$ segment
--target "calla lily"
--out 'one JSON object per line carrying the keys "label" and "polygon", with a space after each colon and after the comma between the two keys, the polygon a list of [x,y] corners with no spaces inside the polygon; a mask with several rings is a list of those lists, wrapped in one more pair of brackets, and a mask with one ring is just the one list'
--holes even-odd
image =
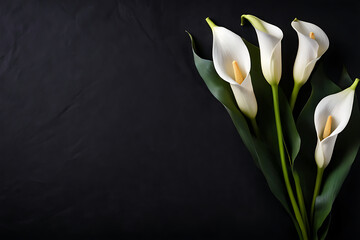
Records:
{"label": "calla lily", "polygon": [[[262,71],[265,78],[270,85],[272,90],[274,109],[274,114],[276,126],[279,152],[284,181],[296,219],[299,225],[303,238],[306,239],[307,234],[305,224],[300,212],[299,207],[295,199],[288,173],[286,155],[285,157],[284,140],[282,130],[280,114],[279,102],[278,85],[281,78],[282,67],[281,58],[281,42],[283,35],[281,29],[254,16],[250,15],[242,15],[241,20],[241,26],[246,18],[249,21],[255,29],[257,34],[259,44],[261,63]],[[301,210],[303,212],[307,211]]]}
{"label": "calla lily", "polygon": [[316,63],[320,58],[327,50],[329,46],[329,40],[327,36],[323,30],[314,24],[299,20],[295,18],[295,19],[291,24],[294,29],[297,33],[299,41],[298,51],[297,54],[293,70],[293,74],[295,83],[301,86],[307,81]]}
{"label": "calla lily", "polygon": [[350,118],[354,99],[355,89],[360,79],[356,79],[352,85],[348,88],[338,93],[327,96],[320,101],[315,110],[314,119],[315,126],[317,135],[317,145],[315,151],[315,159],[318,167],[322,169],[326,167],[329,163],[331,159],[333,152],[334,147],[338,134],[342,132],[346,126]]}
{"label": "calla lily", "polygon": [[252,15],[242,15],[241,20],[241,25],[245,24],[243,23],[244,19],[247,19],[252,25],[255,29],[257,34],[259,45],[260,50],[261,64],[263,75],[270,85],[277,85],[280,81],[282,69],[281,56],[281,41],[283,37],[283,33],[281,29],[258,18]]}
{"label": "calla lily", "polygon": [[257,113],[257,103],[251,80],[250,71],[251,65],[250,56],[247,48],[241,37],[226,28],[217,26],[208,18],[206,20],[212,29],[213,37],[213,47],[212,51],[214,66],[217,73],[223,80],[229,83],[234,94],[237,103],[241,111],[249,118],[254,119]]}

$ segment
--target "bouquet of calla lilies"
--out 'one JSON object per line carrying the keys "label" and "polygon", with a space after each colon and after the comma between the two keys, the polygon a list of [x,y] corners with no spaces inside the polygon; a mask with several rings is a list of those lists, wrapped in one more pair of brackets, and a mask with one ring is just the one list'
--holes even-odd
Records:
{"label": "bouquet of calla lilies", "polygon": [[[329,39],[321,28],[311,23],[294,19],[291,25],[298,35],[299,45],[293,69],[293,88],[286,95],[279,86],[282,73],[281,44],[283,33],[281,29],[252,15],[241,15],[241,25],[249,22],[256,31],[259,47],[253,45],[226,28],[218,26],[208,18],[205,18],[213,33],[212,61],[199,57],[195,50],[195,44],[190,34],[196,68],[210,91],[223,105],[229,113],[238,132],[253,158],[257,166],[262,172],[272,192],[290,215],[300,239],[325,239],[330,225],[331,211],[335,199],[355,159],[360,144],[359,129],[360,115],[354,91],[360,79],[352,80],[345,70],[338,80],[340,87],[326,77],[321,66],[314,69],[317,62],[329,47]],[[302,87],[308,80],[312,85],[312,93],[304,106],[298,106],[296,102]],[[297,107],[300,113],[295,119],[293,112]]]}

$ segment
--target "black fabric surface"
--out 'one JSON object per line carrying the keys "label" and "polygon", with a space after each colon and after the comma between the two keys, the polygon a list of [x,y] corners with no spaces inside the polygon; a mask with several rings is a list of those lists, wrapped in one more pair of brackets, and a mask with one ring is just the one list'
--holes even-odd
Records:
{"label": "black fabric surface", "polygon": [[[296,239],[296,233],[288,216],[269,190],[263,177],[252,161],[224,108],[213,98],[195,69],[189,39],[184,30],[190,31],[197,41],[201,55],[211,59],[211,32],[204,19],[209,15],[216,23],[231,29],[257,45],[256,35],[250,26],[240,27],[240,16],[244,13],[254,14],[280,27],[284,31],[283,48],[283,76],[281,83],[284,87],[292,85],[291,72],[297,49],[297,35],[290,25],[294,17],[315,23],[324,29],[330,39],[330,48],[323,58],[328,74],[336,81],[344,63],[353,78],[360,76],[360,54],[359,3],[342,1],[335,4],[297,1],[272,2],[268,1],[123,1],[0,1],[0,239]],[[359,235],[360,193],[360,165],[357,159],[333,208],[333,217],[328,239],[354,239]],[[303,104],[310,89],[307,84],[299,102]]]}

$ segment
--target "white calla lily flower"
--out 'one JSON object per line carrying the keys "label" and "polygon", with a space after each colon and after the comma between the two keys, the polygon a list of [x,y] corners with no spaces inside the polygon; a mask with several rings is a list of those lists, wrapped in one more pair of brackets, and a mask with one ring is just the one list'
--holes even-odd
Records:
{"label": "white calla lily flower", "polygon": [[333,151],[338,134],[342,132],[348,123],[351,115],[355,92],[355,89],[360,79],[356,79],[352,85],[348,88],[338,93],[327,96],[320,101],[315,110],[314,119],[315,126],[317,135],[317,145],[315,151],[315,160],[319,168],[323,169],[328,165],[332,157]]}
{"label": "white calla lily flower", "polygon": [[298,36],[299,42],[298,50],[294,65],[293,71],[293,75],[295,83],[301,86],[306,83],[316,63],[327,50],[329,46],[329,40],[327,36],[323,30],[319,27],[311,23],[299,20],[295,18],[291,25],[296,32]]}
{"label": "white calla lily flower", "polygon": [[244,19],[247,19],[252,25],[255,28],[258,39],[260,51],[261,63],[262,71],[265,78],[270,85],[277,85],[281,78],[282,69],[281,54],[281,41],[283,37],[283,33],[280,28],[274,25],[268,23],[252,15],[241,15],[241,25],[245,24],[243,23]]}
{"label": "white calla lily flower", "polygon": [[214,66],[217,73],[223,80],[229,83],[234,94],[237,103],[241,111],[249,118],[254,119],[256,116],[258,108],[256,98],[254,93],[250,75],[251,63],[249,52],[241,37],[226,28],[217,26],[208,18],[206,20],[212,29],[213,37],[213,47],[212,51]]}

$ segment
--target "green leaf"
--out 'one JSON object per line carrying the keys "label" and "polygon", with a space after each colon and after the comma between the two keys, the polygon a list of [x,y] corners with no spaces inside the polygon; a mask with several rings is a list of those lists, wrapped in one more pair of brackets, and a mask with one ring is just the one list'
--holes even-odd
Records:
{"label": "green leaf", "polygon": [[[356,97],[355,98],[351,117],[347,126],[343,132],[338,135],[335,146],[333,155],[329,166],[325,169],[322,188],[315,204],[314,229],[316,233],[315,239],[324,239],[327,231],[322,233],[318,232],[323,225],[330,212],[335,199],[347,175],[356,156],[360,143],[360,139],[358,134],[360,130],[358,122],[360,122],[360,115]],[[297,124],[302,141],[300,153],[294,167],[299,173],[303,188],[303,192],[309,209],[313,193],[317,167],[314,158],[314,153],[317,139],[314,124],[314,112],[317,105],[322,98],[328,95],[341,91],[340,88],[326,77],[321,66],[314,73],[311,80],[312,92],[310,97],[299,117]],[[342,82],[347,82],[347,87],[353,82],[345,71],[342,77]]]}
{"label": "green leaf", "polygon": [[[237,105],[229,84],[219,77],[213,65],[213,62],[202,58],[197,55],[195,51],[195,45],[192,37],[189,33],[192,43],[195,65],[200,75],[215,98],[221,102],[230,115],[235,126],[245,145],[250,152],[255,162],[264,175],[272,192],[281,203],[289,214],[294,222],[295,226],[299,233],[299,227],[293,215],[292,209],[288,197],[280,165],[280,159],[278,151],[276,128],[273,108],[271,88],[263,76],[261,70],[259,49],[253,45],[245,41],[250,53],[252,68],[250,72],[254,90],[258,104],[258,113],[256,118],[261,132],[261,139],[256,138],[251,131],[246,117],[242,114]],[[283,119],[285,140],[288,140],[288,147],[292,157],[295,158],[300,148],[300,140],[291,111],[284,94],[280,91],[281,115]]]}
{"label": "green leaf", "polygon": [[329,229],[331,220],[331,213],[330,213],[324,222],[322,226],[318,231],[318,238],[319,240],[323,240],[325,239]]}

